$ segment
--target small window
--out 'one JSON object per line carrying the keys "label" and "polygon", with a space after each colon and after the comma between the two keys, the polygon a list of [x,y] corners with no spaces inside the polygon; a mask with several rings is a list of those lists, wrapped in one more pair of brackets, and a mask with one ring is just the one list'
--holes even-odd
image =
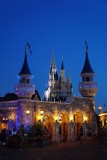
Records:
{"label": "small window", "polygon": [[30,82],[30,80],[28,78],[27,81],[28,85]]}
{"label": "small window", "polygon": [[25,83],[25,80],[27,79],[23,78],[22,79],[22,83]]}
{"label": "small window", "polygon": [[82,77],[82,82],[84,82],[85,81],[85,77]]}
{"label": "small window", "polygon": [[86,77],[86,82],[89,82],[90,81],[90,77]]}

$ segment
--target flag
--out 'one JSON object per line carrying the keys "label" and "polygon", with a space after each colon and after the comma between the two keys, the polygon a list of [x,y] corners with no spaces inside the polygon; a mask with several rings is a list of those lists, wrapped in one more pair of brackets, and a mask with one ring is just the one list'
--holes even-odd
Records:
{"label": "flag", "polygon": [[31,48],[29,43],[27,41],[27,44],[26,44],[28,47],[31,54],[32,54]]}

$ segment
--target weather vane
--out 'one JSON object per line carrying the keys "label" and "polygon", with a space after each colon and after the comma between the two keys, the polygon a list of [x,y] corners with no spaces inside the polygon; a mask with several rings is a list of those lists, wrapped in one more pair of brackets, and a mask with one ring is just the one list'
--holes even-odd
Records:
{"label": "weather vane", "polygon": [[85,41],[86,47],[86,53],[88,53],[88,45],[87,41]]}
{"label": "weather vane", "polygon": [[27,41],[25,47],[25,55],[27,52],[27,48],[28,48],[31,55],[32,55],[32,53],[30,45]]}

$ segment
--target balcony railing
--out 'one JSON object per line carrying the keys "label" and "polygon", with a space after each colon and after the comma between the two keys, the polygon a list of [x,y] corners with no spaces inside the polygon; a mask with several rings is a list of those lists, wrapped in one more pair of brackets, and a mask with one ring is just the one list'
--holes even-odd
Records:
{"label": "balcony railing", "polygon": [[80,84],[79,82],[79,87],[80,91],[82,89],[97,89],[98,87],[97,88],[97,83],[96,82],[86,83],[81,82]]}

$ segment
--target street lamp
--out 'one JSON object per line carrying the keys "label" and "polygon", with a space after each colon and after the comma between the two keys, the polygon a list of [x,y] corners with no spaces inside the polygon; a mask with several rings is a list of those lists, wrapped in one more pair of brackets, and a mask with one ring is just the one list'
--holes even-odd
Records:
{"label": "street lamp", "polygon": [[99,113],[100,113],[102,109],[102,107],[100,106],[98,107]]}

